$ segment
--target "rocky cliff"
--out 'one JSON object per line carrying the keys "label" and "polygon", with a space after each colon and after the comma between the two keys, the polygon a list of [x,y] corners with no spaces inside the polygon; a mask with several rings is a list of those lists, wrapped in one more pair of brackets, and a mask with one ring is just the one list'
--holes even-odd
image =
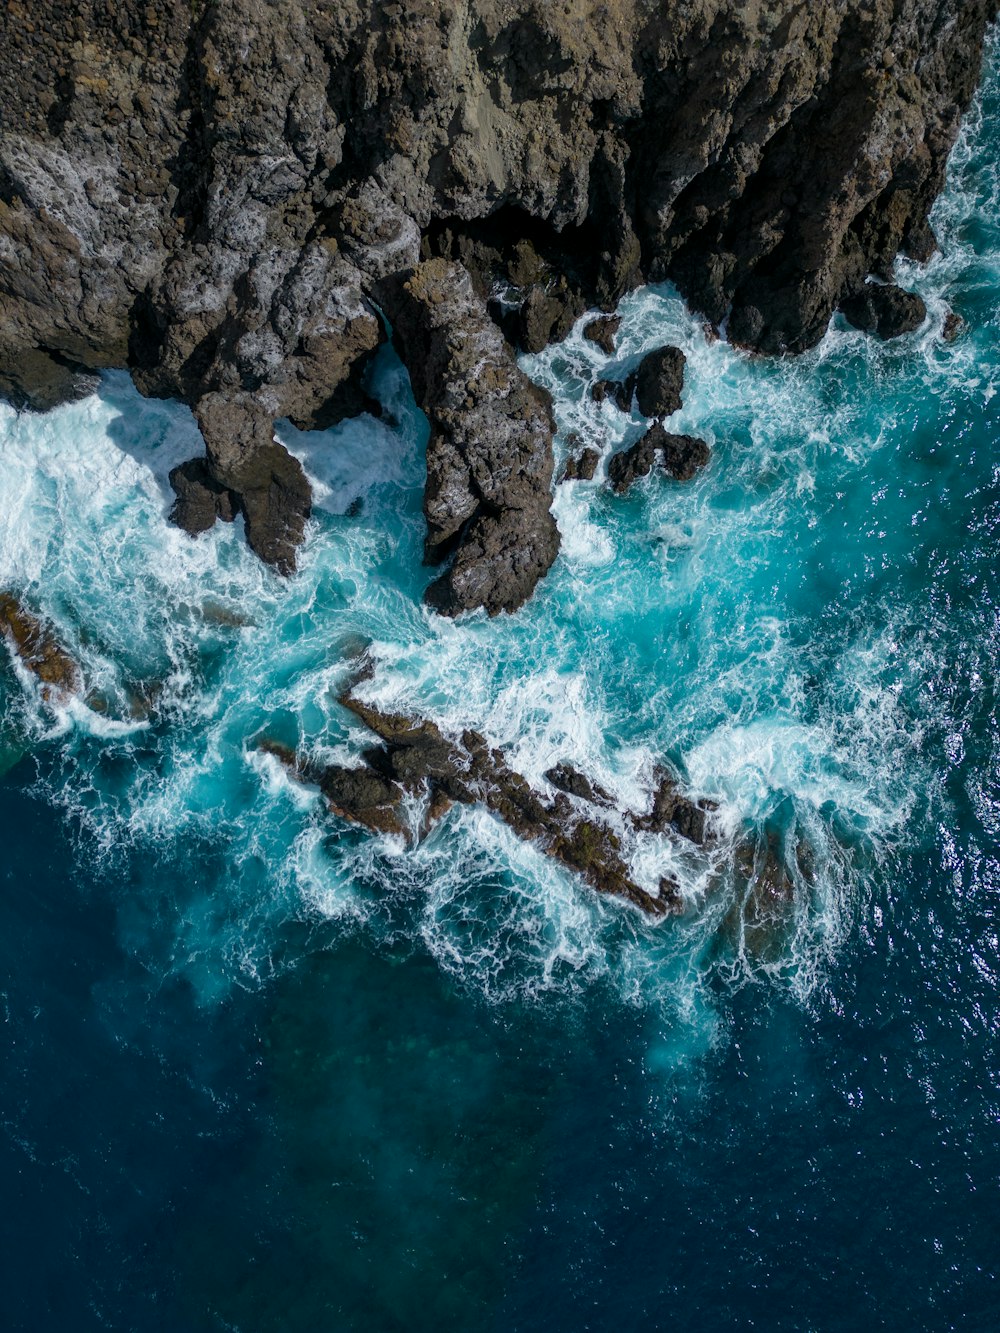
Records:
{"label": "rocky cliff", "polygon": [[[432,588],[440,610],[518,606],[554,557],[558,541],[548,511],[552,431],[546,406],[517,369],[510,344],[540,348],[589,307],[608,309],[636,282],[668,278],[735,342],[771,353],[815,344],[839,303],[856,297],[869,275],[886,278],[899,251],[926,258],[935,244],[926,221],[963,111],[973,92],[994,0],[561,0],[270,0],[7,0],[0,23],[6,70],[0,89],[0,391],[37,409],[88,389],[93,370],[127,364],[142,392],[190,402],[205,435],[206,457],[177,476],[177,518],[195,528],[242,511],[251,545],[281,569],[291,570],[310,506],[307,479],[271,434],[276,417],[319,428],[367,408],[364,371],[390,320],[432,428],[428,459],[428,558],[453,562]],[[491,303],[497,283],[516,300]]]}

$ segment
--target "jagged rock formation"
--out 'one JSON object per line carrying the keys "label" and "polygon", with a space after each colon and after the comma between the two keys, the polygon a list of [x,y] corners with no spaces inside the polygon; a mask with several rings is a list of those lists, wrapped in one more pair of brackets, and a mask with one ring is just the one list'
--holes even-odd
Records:
{"label": "jagged rock formation", "polygon": [[614,355],[615,349],[615,339],[621,324],[621,319],[617,316],[602,316],[588,322],[583,329],[583,334],[586,339],[595,343],[609,357]]}
{"label": "jagged rock formation", "polygon": [[437,563],[455,553],[448,570],[428,590],[429,603],[449,614],[482,606],[490,613],[514,609],[525,601],[554,559],[559,547],[558,531],[550,510],[553,463],[551,443],[554,428],[548,395],[521,374],[499,330],[475,296],[470,276],[460,264],[436,258],[383,282],[376,289],[393,323],[394,337],[409,367],[416,400],[431,421],[424,508],[428,526],[425,549],[428,562]]}
{"label": "jagged rock formation", "polygon": [[[282,415],[309,429],[365,409],[364,368],[385,334],[374,288],[434,258],[462,266],[439,271],[463,292],[458,303],[480,331],[486,306],[525,348],[559,337],[590,306],[609,310],[631,284],[668,277],[736,342],[765,351],[800,350],[820,338],[837,303],[860,292],[869,273],[887,281],[897,251],[924,258],[934,246],[926,221],[963,110],[975,86],[984,34],[997,0],[843,0],[835,5],[786,0],[727,5],[718,0],[471,0],[373,4],[368,0],[51,0],[44,6],[9,0],[0,19],[6,73],[0,93],[0,389],[20,403],[42,407],[87,390],[89,372],[128,364],[141,391],[190,402],[206,435],[204,473],[185,473],[177,518],[202,524],[224,491],[262,556],[290,569],[310,504],[305,477],[271,437],[271,423]],[[483,496],[454,533],[461,569],[433,586],[442,610],[516,605],[555,549],[533,517],[530,554],[520,564],[494,501]],[[512,431],[503,393],[470,394],[476,434],[509,433],[500,507],[544,486],[545,426]],[[422,349],[400,337],[412,374],[422,375]],[[504,353],[494,348],[489,365],[516,383]],[[490,565],[499,549],[502,589],[490,593]]]}
{"label": "jagged rock formation", "polygon": [[599,452],[594,447],[586,447],[580,452],[570,457],[566,463],[560,481],[590,480],[594,478],[600,458]]}
{"label": "jagged rock formation", "polygon": [[866,332],[873,333],[884,340],[917,330],[927,316],[925,301],[917,294],[905,291],[894,284],[881,284],[869,283],[842,302],[842,312],[850,324]]}
{"label": "jagged rock formation", "polygon": [[[607,820],[612,797],[567,763],[561,763],[544,775],[559,793],[551,801],[536,791],[479,732],[467,728],[458,739],[447,736],[430,720],[385,711],[356,697],[348,688],[339,700],[379,738],[380,744],[365,751],[358,767],[319,763],[268,737],[259,740],[256,748],[277,758],[295,777],[319,787],[333,814],[373,831],[405,836],[409,833],[404,807],[404,793],[422,793],[427,799],[423,833],[455,803],[484,805],[521,837],[581,876],[597,892],[624,898],[655,918],[684,910],[674,883],[664,878],[654,895],[633,880],[619,835]],[[702,846],[711,836],[709,818],[716,805],[687,798],[672,775],[661,769],[650,813],[639,816],[623,811],[625,822],[638,829],[679,836]]]}
{"label": "jagged rock formation", "polygon": [[649,474],[658,461],[665,472],[676,480],[689,481],[709,462],[710,450],[706,442],[694,436],[672,434],[666,431],[660,422],[655,422],[635,444],[614,454],[608,462],[608,476],[614,491],[619,494],[625,494],[638,479]]}

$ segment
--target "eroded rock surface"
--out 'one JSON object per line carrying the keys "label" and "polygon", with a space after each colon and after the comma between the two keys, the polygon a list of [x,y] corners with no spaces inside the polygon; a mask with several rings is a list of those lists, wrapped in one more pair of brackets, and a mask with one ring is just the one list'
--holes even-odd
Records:
{"label": "eroded rock surface", "polygon": [[868,283],[842,302],[841,308],[848,321],[855,327],[886,340],[912,332],[919,328],[927,314],[925,302],[918,294],[906,291],[896,285]]}
{"label": "eroded rock surface", "polygon": [[427,522],[426,557],[431,564],[452,557],[448,568],[427,592],[430,603],[447,615],[483,606],[490,614],[513,610],[525,601],[556,556],[560,540],[551,508],[553,420],[548,395],[521,372],[504,337],[476,297],[471,277],[459,262],[433,259],[379,284],[377,291],[393,325],[393,335],[410,370],[414,394],[431,422],[424,507]]}
{"label": "eroded rock surface", "polygon": [[[143,393],[182,398],[205,424],[208,480],[235,496],[257,551],[288,569],[308,511],[304,482],[269,430],[283,416],[308,429],[366,409],[365,370],[385,334],[373,287],[436,258],[460,266],[463,308],[495,309],[510,337],[533,349],[563,334],[588,308],[608,311],[638,281],[673,279],[693,306],[737,343],[772,353],[814,345],[837,306],[862,292],[869,274],[888,283],[897,252],[926,259],[935,245],[927,220],[961,116],[977,80],[984,34],[997,0],[844,0],[840,3],[612,0],[371,3],[367,0],[118,0],[50,0],[42,7],[12,0],[0,12],[5,74],[0,91],[0,389],[24,406],[46,407],[86,390],[91,372],[127,364]],[[512,433],[513,457],[494,455],[501,509],[481,497],[467,536],[455,534],[462,563],[433,593],[444,608],[516,605],[548,565],[553,541],[531,502],[527,554],[518,553],[503,506],[509,489],[524,516],[526,487],[504,480],[524,470],[523,437]],[[401,337],[411,374],[421,377],[424,350]],[[447,539],[434,527],[429,544],[441,553]],[[475,412],[490,389],[468,394]],[[496,560],[499,587],[482,574]]]}
{"label": "eroded rock surface", "polygon": [[686,360],[682,351],[674,346],[665,346],[647,354],[639,364],[634,377],[636,403],[640,412],[646,417],[663,418],[679,410],[682,405],[682,390]]}
{"label": "eroded rock surface", "polygon": [[613,490],[619,494],[626,493],[638,479],[649,474],[657,463],[675,480],[690,481],[709,461],[711,452],[706,442],[690,435],[678,435],[667,432],[657,421],[635,444],[612,455],[608,463],[608,474]]}
{"label": "eroded rock surface", "polygon": [[82,687],[82,676],[78,664],[61,644],[50,626],[25,607],[19,599],[10,593],[4,592],[0,594],[0,631],[12,651],[28,671],[38,679],[45,697],[55,699],[79,693]]}
{"label": "eroded rock surface", "polygon": [[615,349],[615,338],[621,325],[621,319],[617,316],[603,316],[588,322],[583,329],[583,334],[586,339],[595,343],[609,357],[614,355]]}
{"label": "eroded rock surface", "polygon": [[565,465],[561,481],[590,480],[594,478],[600,459],[600,454],[598,450],[592,447],[586,447],[582,451],[568,459]]}
{"label": "eroded rock surface", "polygon": [[[565,761],[545,774],[559,793],[551,800],[538,793],[480,733],[467,728],[458,740],[444,734],[432,721],[384,711],[346,691],[339,700],[379,738],[380,744],[365,751],[361,766],[321,765],[268,738],[258,742],[258,748],[273,755],[300,779],[319,787],[333,812],[379,833],[407,834],[403,801],[407,792],[425,794],[427,803],[423,832],[454,803],[485,805],[518,835],[581,876],[595,891],[626,899],[656,918],[683,910],[676,883],[664,877],[657,894],[651,894],[632,879],[620,836],[608,821],[613,798]],[[662,771],[649,816],[626,816],[635,828],[680,836],[701,844],[709,837],[707,819],[714,806],[706,801],[693,802],[682,793],[676,779]]]}
{"label": "eroded rock surface", "polygon": [[698,845],[705,845],[711,836],[710,817],[718,808],[716,803],[705,799],[693,801],[682,791],[675,775],[665,770],[659,770],[658,783],[653,795],[652,808],[648,814],[634,817],[633,822],[638,829],[659,833],[673,830]]}

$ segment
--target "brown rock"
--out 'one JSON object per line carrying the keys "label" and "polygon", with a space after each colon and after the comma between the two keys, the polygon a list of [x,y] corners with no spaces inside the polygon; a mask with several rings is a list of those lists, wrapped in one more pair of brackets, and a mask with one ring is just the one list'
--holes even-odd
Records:
{"label": "brown rock", "polygon": [[654,793],[652,809],[646,816],[633,816],[632,821],[637,829],[658,833],[673,830],[698,845],[705,845],[711,838],[710,816],[718,809],[717,803],[706,799],[692,800],[681,792],[676,776],[664,770],[658,770],[658,785]]}
{"label": "brown rock", "polygon": [[41,620],[25,608],[18,598],[9,593],[0,593],[0,629],[11,650],[41,683],[43,696],[47,698],[79,693],[82,687],[82,677],[79,666],[61,645],[50,628]]}
{"label": "brown rock", "polygon": [[592,783],[585,775],[565,761],[545,772],[544,776],[553,786],[566,793],[592,803],[611,804],[611,798],[603,788]]}

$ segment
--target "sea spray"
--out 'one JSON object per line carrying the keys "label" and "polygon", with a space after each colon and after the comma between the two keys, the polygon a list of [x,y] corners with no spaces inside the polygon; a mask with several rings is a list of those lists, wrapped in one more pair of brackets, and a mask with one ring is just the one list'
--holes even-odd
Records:
{"label": "sea spray", "polygon": [[[901,262],[900,277],[928,300],[925,329],[886,345],[835,322],[819,347],[797,359],[754,359],[712,338],[669,287],[643,289],[623,300],[616,354],[609,360],[580,330],[522,365],[554,395],[561,463],[571,434],[603,453],[596,480],[563,484],[554,497],[563,554],[531,603],[515,616],[442,621],[423,606],[421,486],[427,427],[392,350],[383,349],[370,383],[385,412],[307,436],[285,425],[279,435],[307,468],[317,501],[298,575],[286,583],[258,564],[231,527],[192,540],[169,525],[168,470],[201,447],[188,410],[139,398],[122,374],[106,374],[99,395],[39,418],[3,409],[5,462],[0,513],[0,581],[53,623],[111,710],[48,703],[11,669],[3,681],[6,747],[36,749],[44,789],[81,822],[84,854],[138,854],[214,865],[158,910],[155,929],[173,936],[159,966],[195,976],[207,992],[269,973],[275,929],[289,916],[331,918],[391,939],[407,933],[464,983],[497,1000],[612,981],[631,1002],[684,1008],[700,977],[777,975],[807,994],[853,921],[854,905],[895,848],[918,846],[949,809],[942,771],[961,748],[968,697],[949,689],[948,605],[937,603],[933,571],[944,568],[983,469],[972,443],[994,429],[996,225],[989,206],[995,168],[978,153],[997,115],[993,73],[953,155],[950,189],[934,211],[942,252],[923,269]],[[336,702],[359,644],[375,666],[369,695],[383,706],[423,713],[449,729],[479,728],[534,785],[555,762],[570,761],[637,814],[646,807],[658,763],[674,763],[694,792],[719,802],[717,843],[704,850],[653,834],[632,838],[633,871],[652,886],[666,872],[680,883],[688,915],[655,927],[589,889],[479,810],[454,811],[416,848],[338,826],[315,798],[253,749],[266,733],[324,759],[353,764],[371,738]],[[603,482],[607,457],[646,429],[640,418],[590,398],[597,378],[624,376],[645,352],[666,342],[682,346],[688,361],[683,410],[669,423],[712,444],[709,468],[685,485],[653,475],[619,498]],[[775,948],[749,951],[734,911],[746,893],[733,862],[745,840],[774,847],[795,892]],[[972,331],[948,345],[940,335],[952,304],[968,318]],[[126,714],[136,689],[155,700],[147,718]]]}

